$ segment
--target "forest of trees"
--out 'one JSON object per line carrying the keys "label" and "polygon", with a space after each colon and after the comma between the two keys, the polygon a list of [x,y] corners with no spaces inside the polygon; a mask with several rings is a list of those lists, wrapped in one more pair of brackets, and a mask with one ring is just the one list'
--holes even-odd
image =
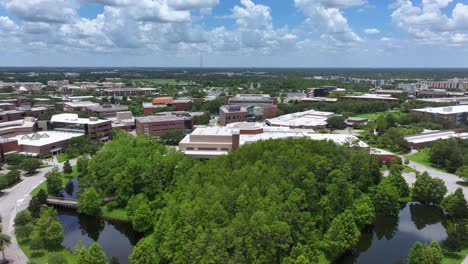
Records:
{"label": "forest of trees", "polygon": [[121,133],[91,159],[82,162],[78,169],[81,187],[94,187],[102,196],[117,195],[118,199],[113,206],[126,207],[132,225],[142,232],[155,233],[157,253],[163,262],[200,262],[207,261],[239,263],[247,262],[277,263],[284,261],[291,263],[302,257],[313,260],[325,254],[332,259],[356,244],[360,236],[360,229],[374,222],[375,212],[374,201],[397,199],[392,202],[378,204],[378,211],[385,212],[387,207],[399,206],[398,202],[399,194],[394,192],[395,196],[388,196],[388,189],[396,188],[391,181],[380,186],[381,176],[377,163],[362,150],[336,145],[330,142],[312,141],[307,139],[272,141],[267,141],[245,146],[231,155],[203,162],[191,159],[178,152],[170,150],[151,139],[144,136],[135,137]]}
{"label": "forest of trees", "polygon": [[430,160],[436,167],[445,169],[450,172],[454,173],[465,165],[465,167],[468,163],[468,140],[464,139],[451,139],[447,140],[438,140],[431,146],[430,151]]}

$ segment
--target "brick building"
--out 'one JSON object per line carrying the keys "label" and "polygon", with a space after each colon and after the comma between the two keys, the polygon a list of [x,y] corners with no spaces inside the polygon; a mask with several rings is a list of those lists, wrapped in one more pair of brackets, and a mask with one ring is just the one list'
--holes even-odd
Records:
{"label": "brick building", "polygon": [[219,117],[219,121],[220,125],[225,126],[230,123],[240,122],[247,121],[248,119],[248,112],[246,108],[242,108],[241,106],[237,105],[226,105],[221,107],[220,108]]}
{"label": "brick building", "polygon": [[143,117],[139,117],[135,118],[136,122],[135,121],[136,132],[141,133],[155,137],[158,137],[169,131],[176,131],[184,133],[189,133],[193,127],[192,118],[188,112],[163,112],[155,115]]}
{"label": "brick building", "polygon": [[108,120],[104,120],[93,117],[87,118],[79,118],[77,114],[60,114],[52,116],[49,125],[50,130],[57,131],[66,132],[81,133],[85,135],[94,140],[107,141],[112,135],[112,121]]}

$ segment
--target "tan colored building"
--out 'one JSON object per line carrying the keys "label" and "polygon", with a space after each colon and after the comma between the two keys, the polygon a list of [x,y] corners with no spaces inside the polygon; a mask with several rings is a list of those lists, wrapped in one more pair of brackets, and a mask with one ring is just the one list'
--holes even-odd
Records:
{"label": "tan colored building", "polygon": [[409,111],[420,116],[429,118],[433,119],[438,118],[446,120],[449,124],[453,125],[458,124],[468,124],[468,105],[455,105],[457,106],[437,107],[433,107],[418,109],[413,109]]}
{"label": "tan colored building", "polygon": [[108,120],[104,120],[93,117],[87,118],[79,118],[77,114],[60,114],[52,116],[49,126],[50,130],[65,132],[80,133],[84,134],[90,138],[95,140],[106,141],[111,138],[112,134],[112,121]]}
{"label": "tan colored building", "polygon": [[22,135],[32,133],[37,130],[37,126],[35,118],[31,117],[26,117],[25,119],[0,123],[0,137],[13,137],[18,135]]}
{"label": "tan colored building", "polygon": [[75,112],[80,111],[85,112],[89,110],[89,108],[94,107],[100,107],[99,103],[95,103],[90,101],[79,101],[77,102],[64,102],[63,105],[63,110],[66,112]]}
{"label": "tan colored building", "polygon": [[17,136],[14,138],[18,143],[18,152],[28,155],[35,156],[40,156],[55,155],[60,153],[68,146],[71,139],[77,137],[84,136],[83,134],[79,133],[64,132],[50,131],[44,131],[31,134]]}

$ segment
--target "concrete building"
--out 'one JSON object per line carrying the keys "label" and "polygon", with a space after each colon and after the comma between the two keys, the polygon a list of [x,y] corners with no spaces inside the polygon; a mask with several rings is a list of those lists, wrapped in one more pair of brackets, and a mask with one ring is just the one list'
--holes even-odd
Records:
{"label": "concrete building", "polygon": [[18,120],[0,123],[0,137],[13,137],[18,135],[22,135],[30,133],[32,133],[37,130],[37,124],[35,118],[31,117],[27,117],[22,120]]}
{"label": "concrete building", "polygon": [[74,102],[64,102],[63,105],[63,110],[66,112],[75,112],[80,111],[85,112],[89,110],[89,108],[94,107],[100,107],[100,104],[89,101],[78,101]]}
{"label": "concrete building", "polygon": [[465,104],[468,104],[468,97],[466,96],[462,96],[458,97],[452,97],[434,98],[428,98],[417,99],[415,100],[425,102],[444,103]]}
{"label": "concrete building", "polygon": [[158,109],[166,107],[174,107],[176,111],[185,111],[189,110],[190,105],[192,101],[191,99],[176,99],[175,101],[173,97],[158,97],[153,99],[151,103],[143,103],[143,113],[145,116],[150,115],[154,113],[156,109]]}
{"label": "concrete building", "polygon": [[345,93],[346,91],[347,90],[343,88],[339,88],[335,86],[322,86],[318,88],[307,88],[305,91],[306,96],[310,98],[313,97],[327,97],[332,93]]}
{"label": "concrete building", "polygon": [[465,128],[460,130],[452,130],[438,131],[418,134],[406,136],[403,138],[410,144],[412,148],[417,149],[429,147],[437,140],[445,140],[455,138],[464,139],[468,139],[468,133]]}
{"label": "concrete building", "polygon": [[63,87],[69,85],[69,81],[67,80],[61,80],[59,81],[49,81],[47,82],[47,86],[51,87],[60,88],[58,87]]}
{"label": "concrete building", "polygon": [[106,104],[101,106],[102,105],[88,107],[88,112],[107,118],[108,117],[115,117],[118,112],[123,112],[128,110],[127,106],[116,105],[110,104]]}
{"label": "concrete building", "polygon": [[137,133],[141,133],[155,137],[159,137],[165,133],[169,131],[176,131],[184,133],[190,133],[193,127],[192,119],[191,115],[187,112],[163,112],[155,115],[135,118],[136,120],[135,124]]}
{"label": "concrete building", "polygon": [[422,83],[398,83],[397,86],[397,88],[403,90],[407,92],[413,93],[418,90],[424,90],[429,88],[430,87],[426,84]]}
{"label": "concrete building", "polygon": [[85,135],[90,138],[95,140],[106,141],[112,136],[112,121],[108,120],[104,120],[98,119],[94,117],[86,118],[79,118],[77,114],[60,114],[52,116],[49,125],[50,130],[57,131],[65,132],[80,133]]}
{"label": "concrete building", "polygon": [[330,117],[335,116],[335,114],[331,112],[325,112],[313,110],[307,110],[309,111],[300,112],[281,116],[271,119],[266,119],[266,124],[270,126],[281,127],[297,128],[310,129],[325,129],[327,125],[327,119]]}
{"label": "concrete building", "polygon": [[127,131],[131,131],[135,129],[135,123],[136,121],[131,111],[127,111],[123,112],[117,112],[115,117],[106,118],[111,121],[112,121],[112,128],[122,129]]}
{"label": "concrete building", "polygon": [[40,156],[55,155],[61,152],[69,145],[69,141],[73,138],[82,136],[84,135],[81,133],[63,132],[53,131],[46,131],[30,134],[17,136],[13,139],[17,140],[18,148],[18,152],[24,154],[34,156]]}
{"label": "concrete building", "polygon": [[155,94],[160,92],[160,88],[106,88],[108,89],[103,89],[98,91],[102,94],[105,94],[111,96],[121,96],[126,95],[124,96],[138,95]]}
{"label": "concrete building", "polygon": [[342,101],[359,101],[376,102],[395,103],[399,103],[399,99],[397,98],[392,97],[389,95],[368,94],[367,94],[363,94],[365,95],[353,96],[341,96],[339,99]]}
{"label": "concrete building", "polygon": [[225,126],[230,123],[241,122],[247,121],[248,119],[248,112],[246,108],[243,108],[239,105],[226,105],[220,107],[219,116],[219,121],[220,125]]}
{"label": "concrete building", "polygon": [[257,142],[261,140],[277,139],[296,138],[306,137],[315,140],[329,140],[339,144],[349,144],[353,146],[364,147],[368,147],[364,142],[360,141],[355,136],[338,134],[318,134],[313,132],[313,130],[296,129],[292,129],[285,127],[271,127],[265,126],[261,123],[252,123],[243,122],[239,123],[232,123],[225,127],[197,127],[191,134],[186,136],[179,144],[179,149],[187,155],[198,158],[206,159],[216,157],[237,150],[240,146]]}
{"label": "concrete building", "polygon": [[277,104],[278,102],[277,98],[271,96],[267,94],[237,94],[237,95],[228,99],[228,104],[231,105],[249,105],[268,104]]}
{"label": "concrete building", "polygon": [[439,118],[447,120],[448,123],[453,125],[456,124],[468,124],[468,105],[456,105],[458,106],[437,107],[433,108],[431,107],[419,109],[413,109],[409,112],[425,117],[432,118]]}
{"label": "concrete building", "polygon": [[26,117],[26,111],[16,110],[0,111],[0,122],[6,122],[20,120]]}

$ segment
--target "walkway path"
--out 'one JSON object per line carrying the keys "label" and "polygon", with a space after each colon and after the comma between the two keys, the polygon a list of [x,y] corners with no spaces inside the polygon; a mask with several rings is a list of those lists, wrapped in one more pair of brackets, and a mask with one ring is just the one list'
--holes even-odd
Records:
{"label": "walkway path", "polygon": [[[52,165],[52,167],[43,168],[38,170],[38,171],[34,176],[24,177],[22,182],[10,189],[0,198],[0,214],[2,217],[2,232],[12,237],[12,245],[6,248],[5,253],[5,257],[13,263],[22,264],[27,263],[28,260],[17,243],[14,233],[14,219],[18,211],[25,209],[28,205],[31,198],[30,194],[32,190],[45,181],[45,175],[52,170],[54,165],[58,167],[61,171],[63,164],[59,164],[55,159],[44,163]],[[69,160],[72,165],[76,164],[76,160]]]}
{"label": "walkway path", "polygon": [[[431,177],[439,178],[443,180],[448,190],[448,194],[455,192],[457,188],[462,188],[465,197],[468,201],[468,187],[462,186],[455,182],[460,181],[460,178],[454,174],[443,172],[433,168],[424,165],[413,161],[409,162],[408,166],[420,172],[427,171]],[[403,175],[408,183],[411,185],[416,181],[415,173],[404,173]]]}

